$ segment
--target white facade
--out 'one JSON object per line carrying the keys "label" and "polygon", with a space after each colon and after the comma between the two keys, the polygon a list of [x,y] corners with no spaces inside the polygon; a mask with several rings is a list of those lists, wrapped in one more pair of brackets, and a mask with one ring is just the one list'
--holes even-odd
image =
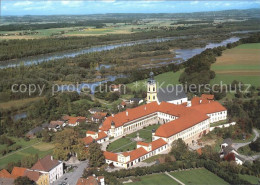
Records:
{"label": "white facade", "polygon": [[210,117],[210,123],[218,122],[219,121],[228,119],[227,118],[227,111],[225,110],[226,111],[222,111],[208,114],[206,115]]}
{"label": "white facade", "polygon": [[[187,98],[183,98],[175,100],[168,101],[166,102],[174,104],[179,105],[185,103],[189,102],[188,101],[188,98],[186,97]],[[160,103],[157,99],[157,103],[160,104]]]}
{"label": "white facade", "polygon": [[49,174],[48,172],[49,176],[50,184],[54,182],[58,179],[63,175],[63,164],[61,161],[61,163],[50,171],[49,170]]}
{"label": "white facade", "polygon": [[[128,168],[133,166],[142,161],[155,155],[161,154],[162,153],[168,150],[168,144],[167,144],[160,147],[153,151],[151,151],[151,148],[147,153],[132,161],[130,161],[130,156],[125,156],[122,154],[118,154],[117,161],[113,161],[108,159],[106,159],[106,163],[108,164],[112,164],[111,163],[116,167],[124,168]],[[147,149],[146,147],[145,151]],[[141,146],[137,147],[138,148]]]}
{"label": "white facade", "polygon": [[167,138],[157,136],[153,134],[152,141],[156,140],[160,138],[164,139],[170,146],[172,142],[176,140],[181,139],[185,142],[189,144],[191,144],[198,139],[198,136],[205,131],[207,134],[209,131],[210,126],[209,119],[207,119],[189,128],[182,131]]}

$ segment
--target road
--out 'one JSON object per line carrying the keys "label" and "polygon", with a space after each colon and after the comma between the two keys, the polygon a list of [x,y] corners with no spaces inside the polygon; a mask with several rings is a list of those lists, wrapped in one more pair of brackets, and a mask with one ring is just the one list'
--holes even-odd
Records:
{"label": "road", "polygon": [[255,136],[253,140],[249,142],[245,143],[233,143],[233,147],[236,151],[237,150],[241,147],[245,146],[251,143],[251,142],[256,140],[259,136],[259,132],[255,129],[253,129],[253,131],[255,134]]}
{"label": "road", "polygon": [[[236,150],[237,152],[239,148],[250,144],[252,142],[256,141],[256,140],[259,136],[259,132],[255,129],[253,129],[253,131],[255,134],[255,136],[253,140],[249,142],[245,143],[233,143],[233,148],[237,149]],[[252,161],[257,159],[260,158],[260,155],[248,156],[244,156],[246,155],[239,154],[239,156],[243,158],[245,161]]]}
{"label": "road", "polygon": [[78,164],[74,166],[78,166],[77,167],[74,171],[66,173],[58,180],[54,182],[54,185],[58,185],[62,183],[62,182],[66,182],[67,184],[68,185],[76,185],[77,181],[82,175],[84,170],[88,165],[88,161],[83,161]]}

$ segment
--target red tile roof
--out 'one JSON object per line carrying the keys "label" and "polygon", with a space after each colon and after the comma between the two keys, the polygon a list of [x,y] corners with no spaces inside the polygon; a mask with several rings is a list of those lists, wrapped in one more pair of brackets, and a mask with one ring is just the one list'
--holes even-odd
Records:
{"label": "red tile roof", "polygon": [[98,140],[108,137],[106,133],[103,131],[99,132],[98,133],[98,138],[94,140]]}
{"label": "red tile roof", "polygon": [[121,103],[122,106],[125,106],[126,104],[125,100],[124,102],[123,100]]}
{"label": "red tile roof", "polygon": [[97,133],[93,131],[87,131],[86,134],[96,135],[95,134]]}
{"label": "red tile roof", "polygon": [[42,173],[36,171],[32,171],[26,170],[25,172],[25,176],[26,176],[31,180],[35,182],[37,182],[39,178],[42,174]]}
{"label": "red tile roof", "polygon": [[139,158],[148,153],[143,147],[139,147],[141,148],[138,148],[130,152],[129,151],[130,158],[130,162],[134,160]]}
{"label": "red tile roof", "polygon": [[211,101],[210,103],[197,105],[190,107],[195,110],[196,110],[205,114],[208,114],[222,111],[226,111],[227,109],[218,102],[216,101]]}
{"label": "red tile roof", "polygon": [[51,155],[48,155],[43,158],[39,160],[38,161],[31,169],[34,170],[36,170],[48,172],[55,167],[61,163],[57,160],[53,159]]}
{"label": "red tile roof", "polygon": [[5,169],[4,169],[0,171],[0,178],[15,178]]}
{"label": "red tile roof", "polygon": [[89,178],[79,178],[76,185],[98,185],[98,182],[96,178],[92,176],[87,177]]}
{"label": "red tile roof", "polygon": [[201,98],[209,100],[214,100],[214,95],[208,94],[203,94],[202,93]]}
{"label": "red tile roof", "polygon": [[76,124],[78,122],[86,121],[86,117],[71,117],[71,115],[68,119],[68,123],[71,124]]}
{"label": "red tile roof", "polygon": [[188,110],[179,118],[162,125],[156,130],[155,135],[161,137],[167,138],[182,131],[191,127],[209,118],[207,115],[200,112],[192,109],[190,108],[184,108]]}
{"label": "red tile roof", "polygon": [[151,142],[152,147],[152,151],[156,150],[156,149],[161,147],[167,144],[167,142],[160,138],[161,139],[158,139],[154,141]]}
{"label": "red tile roof", "polygon": [[137,145],[140,145],[148,147],[149,145],[149,143],[146,143],[144,142],[139,141],[138,140]]}
{"label": "red tile roof", "polygon": [[92,143],[93,142],[93,138],[91,136],[87,136],[89,137],[86,137],[82,139],[85,144],[88,145]]}
{"label": "red tile roof", "polygon": [[[143,116],[157,112],[158,106],[157,102],[153,102],[148,104],[139,106],[135,108],[129,109],[125,110],[127,111],[120,112],[117,114],[116,115],[107,117],[108,118],[104,121],[100,130],[106,131],[110,129],[111,128],[111,124],[112,120],[115,124],[115,127],[119,127],[123,125],[123,124],[136,119],[139,118],[143,117]],[[125,113],[128,112],[128,115]]]}
{"label": "red tile roof", "polygon": [[26,169],[27,170],[26,168],[18,167],[14,167],[11,174],[13,175],[11,176],[14,176],[16,178],[22,176],[26,175],[25,174]]}
{"label": "red tile roof", "polygon": [[103,119],[107,116],[107,112],[96,112],[93,116],[94,119]]}
{"label": "red tile roof", "polygon": [[118,155],[116,153],[108,152],[109,151],[105,151],[103,152],[105,159],[106,159],[114,161],[118,161],[117,160]]}

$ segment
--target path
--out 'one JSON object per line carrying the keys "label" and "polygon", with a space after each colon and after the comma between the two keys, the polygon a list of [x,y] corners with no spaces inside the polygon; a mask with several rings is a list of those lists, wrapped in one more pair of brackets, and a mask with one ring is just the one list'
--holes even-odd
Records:
{"label": "path", "polygon": [[255,129],[253,129],[253,131],[255,134],[255,136],[253,140],[249,142],[243,143],[233,143],[233,147],[236,151],[237,150],[241,147],[245,146],[251,143],[252,142],[256,141],[256,140],[259,136],[259,132]]}
{"label": "path", "polygon": [[61,178],[54,182],[54,185],[58,185],[63,183],[69,185],[76,185],[77,181],[81,176],[82,178],[82,176],[84,169],[88,167],[88,161],[86,160],[87,161],[83,161],[76,165],[75,164],[76,168],[74,171],[63,174],[63,176]]}
{"label": "path", "polygon": [[179,184],[184,185],[185,185],[185,184],[174,177],[167,172],[165,172],[165,174],[179,183]]}
{"label": "path", "polygon": [[29,146],[25,147],[21,149],[8,154],[4,156],[0,157],[0,160],[14,154],[18,152],[20,152],[33,146],[38,144],[42,142],[42,141],[35,143]]}

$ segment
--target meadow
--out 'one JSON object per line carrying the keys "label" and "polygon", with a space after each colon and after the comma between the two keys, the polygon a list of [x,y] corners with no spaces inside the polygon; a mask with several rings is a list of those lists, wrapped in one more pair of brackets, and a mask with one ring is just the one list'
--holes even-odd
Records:
{"label": "meadow", "polygon": [[[187,185],[189,184],[204,185],[218,184],[219,185],[225,185],[229,184],[216,175],[204,168],[200,168],[202,169],[194,169],[182,171],[172,172],[171,171],[170,175]],[[164,184],[175,185],[179,184],[179,183],[165,174],[161,173],[162,174],[155,174],[138,177],[132,178],[130,178],[133,182],[126,184],[133,185],[160,185]]]}
{"label": "meadow", "polygon": [[200,168],[202,169],[194,169],[185,171],[171,172],[170,174],[182,182],[187,185],[189,184],[204,185],[218,184],[219,185],[227,185],[228,183],[216,175],[204,168]]}
{"label": "meadow", "polygon": [[225,50],[222,55],[222,56],[217,58],[217,60],[211,67],[211,69],[215,71],[216,75],[216,76],[212,81],[211,79],[211,84],[219,84],[221,81],[226,84],[231,84],[233,80],[241,81],[242,82],[247,84],[251,84],[258,87],[260,84],[259,77],[260,79],[260,43],[254,43],[252,44],[243,44],[237,47],[230,49]]}
{"label": "meadow", "polygon": [[[32,139],[29,141],[25,141],[24,139],[20,138],[11,137],[12,140],[16,142],[15,146],[16,145],[21,145],[22,147],[22,148],[16,151],[9,153],[4,156],[1,156],[0,154],[0,169],[5,168],[9,162],[17,162],[25,157],[30,155],[37,154],[41,158],[49,154],[51,154],[54,147],[54,145],[50,143],[41,142],[39,139]],[[0,145],[0,149],[6,148],[5,147],[5,145]]]}
{"label": "meadow", "polygon": [[165,174],[152,174],[154,175],[149,175],[138,177],[132,180],[135,182],[130,183],[126,183],[129,185],[160,185],[164,184],[171,185],[178,185],[178,183]]}

